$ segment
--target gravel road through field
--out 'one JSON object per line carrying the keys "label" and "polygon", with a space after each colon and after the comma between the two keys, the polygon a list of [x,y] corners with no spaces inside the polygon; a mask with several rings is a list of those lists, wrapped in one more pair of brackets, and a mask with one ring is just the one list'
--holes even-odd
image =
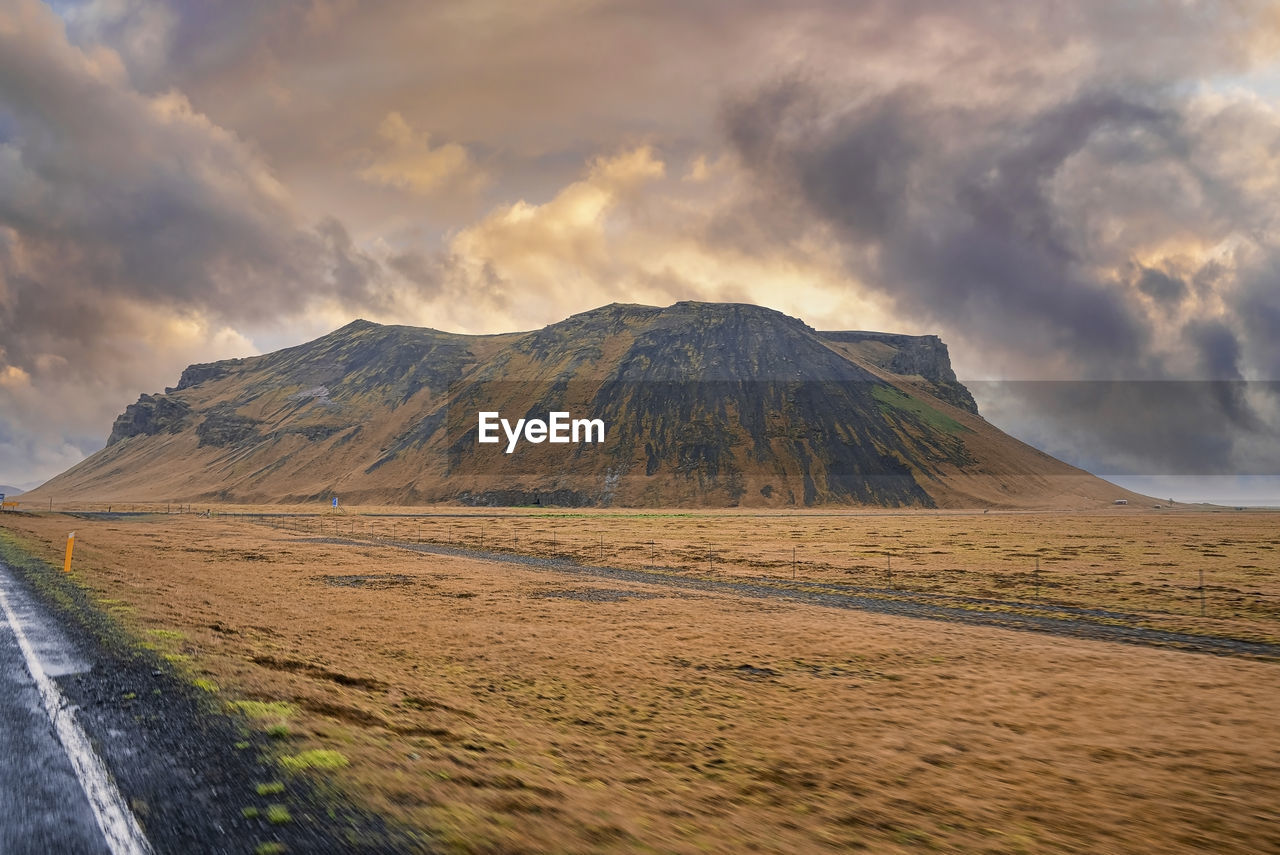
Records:
{"label": "gravel road through field", "polygon": [[[440,545],[394,542],[390,544],[422,553],[473,558],[565,574],[749,597],[782,599],[819,606],[858,610],[905,617],[999,627],[1105,641],[1173,648],[1193,652],[1280,660],[1280,645],[1233,638],[1158,630],[1138,625],[1141,616],[1103,610],[1056,606],[1045,602],[992,600],[970,597],[953,597],[892,589],[807,582],[765,577],[753,581],[707,578],[660,568],[650,571],[581,564],[570,560]],[[304,538],[307,542],[371,545],[385,542],[329,538]]]}

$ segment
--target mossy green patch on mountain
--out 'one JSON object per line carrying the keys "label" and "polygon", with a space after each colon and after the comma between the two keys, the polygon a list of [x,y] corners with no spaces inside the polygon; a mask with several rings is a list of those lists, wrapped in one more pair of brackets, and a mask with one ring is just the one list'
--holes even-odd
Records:
{"label": "mossy green patch on mountain", "polygon": [[927,426],[950,435],[965,433],[972,433],[972,430],[956,420],[923,402],[902,392],[893,386],[879,385],[872,388],[872,395],[879,403],[882,411],[890,412],[895,410],[910,413]]}

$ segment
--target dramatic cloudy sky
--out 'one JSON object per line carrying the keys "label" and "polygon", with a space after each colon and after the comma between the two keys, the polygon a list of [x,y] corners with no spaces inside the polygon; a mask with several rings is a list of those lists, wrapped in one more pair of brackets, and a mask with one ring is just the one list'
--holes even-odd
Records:
{"label": "dramatic cloudy sky", "polygon": [[0,483],[37,483],[103,446],[114,415],[141,393],[162,390],[188,363],[259,352],[309,339],[357,317],[475,332],[531,328],[613,300],[665,304],[682,299],[752,301],[798,315],[814,326],[941,333],[989,418],[1062,457],[1178,498],[1279,498],[1280,432],[1280,222],[1280,7],[1272,0],[861,0],[795,2],[294,0],[0,0]]}

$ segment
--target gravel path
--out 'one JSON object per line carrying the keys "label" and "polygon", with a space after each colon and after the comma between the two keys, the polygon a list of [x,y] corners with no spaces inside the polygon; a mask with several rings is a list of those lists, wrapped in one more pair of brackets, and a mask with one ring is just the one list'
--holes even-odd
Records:
{"label": "gravel path", "polygon": [[[904,617],[1040,632],[1070,637],[1171,648],[1192,652],[1280,660],[1280,644],[1161,630],[1123,623],[1142,619],[1140,615],[1035,602],[995,600],[833,584],[763,577],[755,581],[716,579],[684,575],[674,570],[643,570],[580,564],[571,560],[442,545],[330,538],[303,538],[307,541],[351,545],[390,545],[422,553],[479,559],[570,575],[764,599],[778,599],[820,606],[857,610]],[[963,603],[965,607],[945,603]]]}

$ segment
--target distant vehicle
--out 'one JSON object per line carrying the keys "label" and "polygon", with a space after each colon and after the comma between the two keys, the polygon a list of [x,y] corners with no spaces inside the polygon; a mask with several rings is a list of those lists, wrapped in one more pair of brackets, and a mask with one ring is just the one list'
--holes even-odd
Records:
{"label": "distant vehicle", "polygon": [[1114,505],[1128,505],[1128,501],[1125,499],[1118,499],[1114,501]]}

